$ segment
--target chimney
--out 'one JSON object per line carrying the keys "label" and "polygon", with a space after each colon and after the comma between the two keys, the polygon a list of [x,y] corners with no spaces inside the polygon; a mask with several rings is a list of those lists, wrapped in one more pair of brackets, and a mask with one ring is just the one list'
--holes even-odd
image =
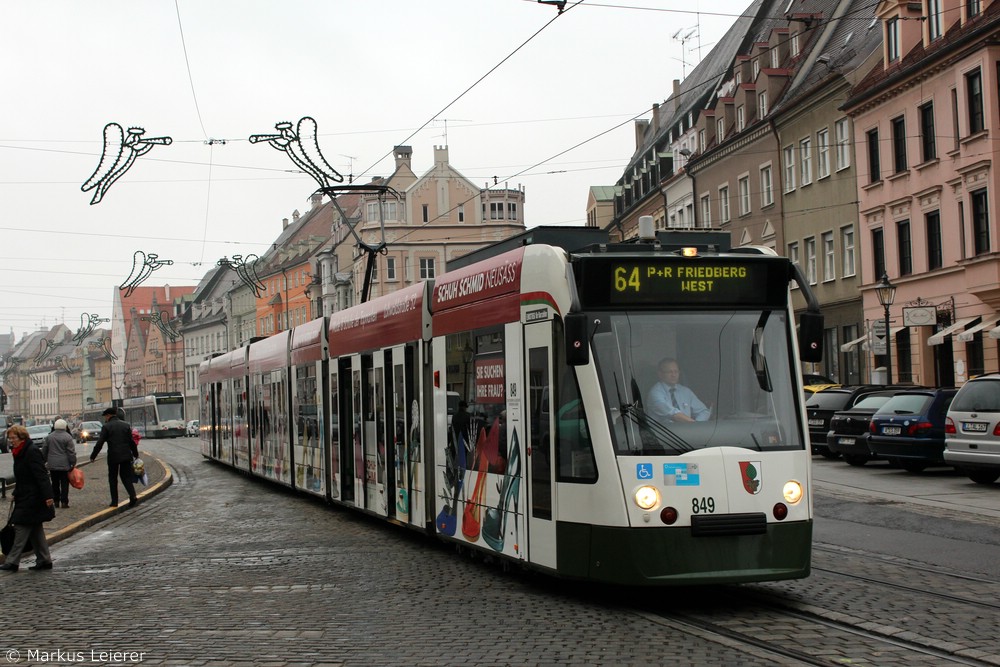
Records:
{"label": "chimney", "polygon": [[299,211],[297,209],[293,211],[292,216],[292,221],[294,222],[298,222],[300,215]]}
{"label": "chimney", "polygon": [[404,166],[408,169],[411,168],[411,164],[412,150],[411,146],[394,146],[394,152],[396,169],[397,171]]}
{"label": "chimney", "polygon": [[661,106],[657,103],[654,103],[652,109],[652,123],[654,134],[659,131],[660,123],[659,124],[660,119],[659,106]]}
{"label": "chimney", "polygon": [[643,143],[643,139],[647,128],[649,127],[650,121],[646,119],[640,119],[635,121],[635,135],[636,149],[642,148]]}
{"label": "chimney", "polygon": [[310,196],[311,209],[315,209],[320,207],[322,204],[323,193],[319,192],[315,192]]}
{"label": "chimney", "polygon": [[435,167],[439,166],[442,167],[447,165],[449,161],[448,146],[434,146],[434,157]]}
{"label": "chimney", "polygon": [[680,96],[680,80],[674,78],[673,83],[673,89],[672,96],[675,110],[679,108]]}
{"label": "chimney", "polygon": [[288,218],[283,218],[282,221],[282,228],[283,230],[287,229],[289,222]]}

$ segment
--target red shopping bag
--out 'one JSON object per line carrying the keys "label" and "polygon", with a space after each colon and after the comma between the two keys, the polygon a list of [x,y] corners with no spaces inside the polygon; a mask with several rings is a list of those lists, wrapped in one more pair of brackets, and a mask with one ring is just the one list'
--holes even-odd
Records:
{"label": "red shopping bag", "polygon": [[83,489],[85,482],[84,474],[80,468],[74,467],[68,473],[68,481],[71,486],[76,489]]}

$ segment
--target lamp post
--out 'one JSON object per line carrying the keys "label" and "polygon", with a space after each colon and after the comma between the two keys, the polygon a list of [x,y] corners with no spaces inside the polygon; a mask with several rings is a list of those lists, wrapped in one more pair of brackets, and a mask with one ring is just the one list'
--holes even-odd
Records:
{"label": "lamp post", "polygon": [[880,281],[875,288],[879,303],[884,307],[884,315],[886,342],[886,380],[887,384],[892,384],[892,356],[890,322],[890,307],[893,303],[896,291],[896,287],[890,283],[886,273],[883,273]]}

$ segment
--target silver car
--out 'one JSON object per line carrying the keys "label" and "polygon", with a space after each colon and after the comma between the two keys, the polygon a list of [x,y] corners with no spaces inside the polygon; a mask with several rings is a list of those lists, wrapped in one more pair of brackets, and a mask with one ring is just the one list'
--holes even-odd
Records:
{"label": "silver car", "polygon": [[27,429],[29,436],[34,444],[40,446],[44,444],[45,439],[52,431],[51,425],[46,424],[42,425],[28,426]]}
{"label": "silver car", "polygon": [[973,481],[980,484],[991,484],[1000,478],[1000,374],[992,373],[971,379],[959,390],[949,408],[945,426],[946,438],[944,460],[967,476]]}

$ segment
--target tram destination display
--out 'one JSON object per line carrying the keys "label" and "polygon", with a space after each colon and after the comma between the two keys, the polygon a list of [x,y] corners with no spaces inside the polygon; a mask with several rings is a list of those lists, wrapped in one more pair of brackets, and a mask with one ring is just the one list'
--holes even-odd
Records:
{"label": "tram destination display", "polygon": [[693,305],[713,305],[730,304],[738,306],[780,305],[785,297],[788,283],[787,268],[779,262],[746,261],[742,259],[692,259],[603,258],[584,264],[582,274],[583,292],[589,305],[614,307],[660,304]]}

